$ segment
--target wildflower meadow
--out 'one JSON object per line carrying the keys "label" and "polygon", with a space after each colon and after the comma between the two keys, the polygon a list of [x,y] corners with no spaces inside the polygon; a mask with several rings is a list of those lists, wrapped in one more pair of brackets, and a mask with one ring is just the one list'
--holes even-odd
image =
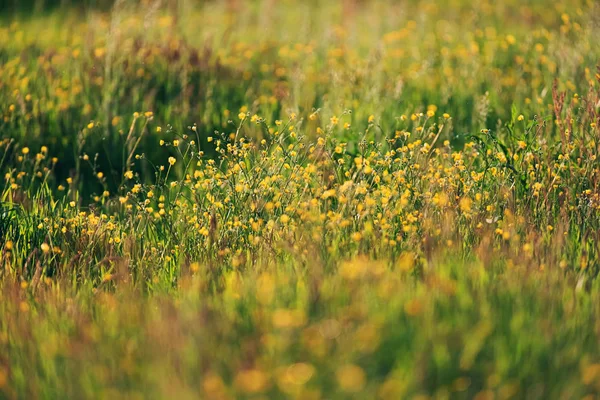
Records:
{"label": "wildflower meadow", "polygon": [[0,399],[600,399],[600,3],[595,0],[301,0],[25,0],[0,0]]}

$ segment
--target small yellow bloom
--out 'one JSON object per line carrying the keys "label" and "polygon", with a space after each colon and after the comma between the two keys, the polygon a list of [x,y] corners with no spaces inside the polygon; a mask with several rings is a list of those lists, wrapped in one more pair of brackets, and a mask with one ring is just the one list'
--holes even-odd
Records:
{"label": "small yellow bloom", "polygon": [[193,262],[195,263],[190,264],[190,271],[193,273],[199,272],[200,266],[198,262]]}
{"label": "small yellow bloom", "polygon": [[349,364],[341,367],[336,371],[336,375],[337,381],[339,386],[342,391],[351,393],[358,392],[362,390],[366,383],[366,376],[364,370],[360,367],[355,365]]}
{"label": "small yellow bloom", "polygon": [[459,203],[459,204],[461,211],[466,212],[472,211],[471,210],[472,204],[472,200],[468,197],[462,197]]}
{"label": "small yellow bloom", "polygon": [[21,301],[19,305],[20,308],[19,308],[22,313],[25,313],[29,312],[30,308],[29,304],[27,302],[23,301]]}
{"label": "small yellow bloom", "polygon": [[238,372],[234,379],[234,383],[237,388],[241,391],[247,393],[260,393],[267,389],[269,385],[269,379],[268,375],[259,370],[253,369],[251,370],[246,370]]}
{"label": "small yellow bloom", "polygon": [[176,163],[176,159],[173,157],[169,157],[168,160],[169,164],[172,166]]}
{"label": "small yellow bloom", "polygon": [[423,309],[423,306],[421,302],[417,299],[413,299],[404,304],[404,309],[406,313],[406,314],[412,317],[414,317],[422,313]]}
{"label": "small yellow bloom", "polygon": [[398,267],[400,271],[405,272],[409,272],[413,270],[415,263],[415,258],[413,253],[409,252],[408,252],[400,255],[400,256],[396,262],[396,266]]}

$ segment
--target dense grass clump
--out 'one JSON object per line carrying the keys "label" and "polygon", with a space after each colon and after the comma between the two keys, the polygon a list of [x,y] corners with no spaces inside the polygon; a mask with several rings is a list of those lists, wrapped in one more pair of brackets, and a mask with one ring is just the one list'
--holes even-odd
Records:
{"label": "dense grass clump", "polygon": [[600,392],[600,166],[598,161],[600,124],[599,9],[595,2],[498,1],[308,2],[264,1],[96,2],[56,8],[53,1],[36,2],[39,13],[28,15],[7,7],[0,33],[0,398],[300,398],[304,399],[399,398],[596,398]]}

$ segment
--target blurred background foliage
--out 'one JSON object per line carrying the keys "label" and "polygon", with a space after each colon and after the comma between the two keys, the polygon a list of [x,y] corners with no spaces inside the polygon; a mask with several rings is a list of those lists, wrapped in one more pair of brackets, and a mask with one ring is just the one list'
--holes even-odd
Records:
{"label": "blurred background foliage", "polygon": [[[598,54],[598,2],[579,0],[549,4],[543,0],[466,2],[459,0],[431,1],[343,1],[339,2],[249,1],[61,1],[34,1],[4,2],[0,32],[0,136],[16,138],[35,148],[46,144],[58,157],[57,174],[59,181],[76,174],[89,177],[93,170],[78,168],[82,152],[95,157],[97,168],[106,172],[123,170],[123,133],[128,131],[134,112],[154,112],[154,118],[139,147],[148,159],[157,162],[158,126],[184,133],[195,122],[202,137],[232,128],[228,121],[243,107],[273,120],[292,110],[304,118],[318,108],[334,115],[353,108],[352,123],[357,129],[366,127],[367,116],[373,114],[380,118],[385,136],[392,137],[399,117],[433,107],[452,115],[456,134],[448,138],[455,146],[462,147],[466,135],[487,127],[504,134],[502,121],[510,119],[512,106],[529,117],[552,118],[551,89],[554,79],[571,92],[584,93],[593,77]],[[204,150],[211,155],[214,148],[203,141]],[[85,196],[98,189],[92,184]]]}

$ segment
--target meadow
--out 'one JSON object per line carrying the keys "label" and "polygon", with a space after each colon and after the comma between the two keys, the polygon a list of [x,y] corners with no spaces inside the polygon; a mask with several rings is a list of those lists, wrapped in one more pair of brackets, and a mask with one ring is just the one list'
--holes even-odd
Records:
{"label": "meadow", "polygon": [[131,399],[600,399],[600,40],[600,4],[593,0],[438,0],[332,0],[26,1],[0,4],[0,399],[68,398]]}

